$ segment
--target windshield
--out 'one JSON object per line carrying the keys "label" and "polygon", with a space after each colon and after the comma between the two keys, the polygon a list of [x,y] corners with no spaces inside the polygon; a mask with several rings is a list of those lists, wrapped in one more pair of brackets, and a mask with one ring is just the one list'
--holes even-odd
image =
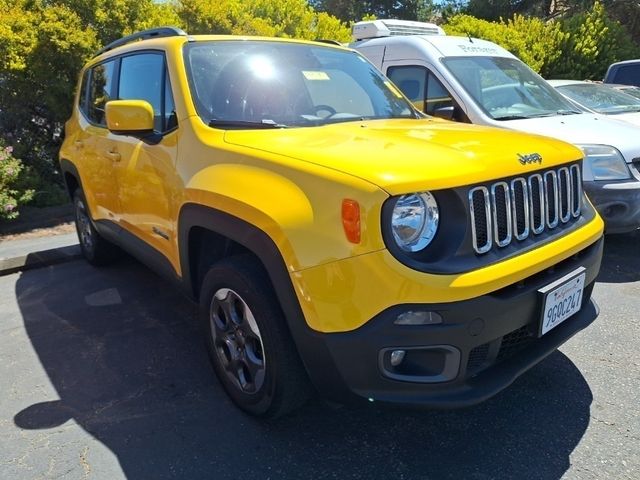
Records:
{"label": "windshield", "polygon": [[602,114],[616,114],[640,111],[640,99],[634,97],[623,92],[601,84],[571,84],[556,87],[560,92],[581,105]]}
{"label": "windshield", "polygon": [[444,64],[480,107],[492,118],[498,120],[509,120],[578,113],[582,113],[574,106],[523,63],[517,59],[497,57],[452,57],[443,59]]}
{"label": "windshield", "polygon": [[364,119],[415,118],[418,114],[393,85],[359,54],[349,51],[313,45],[267,41],[234,41],[193,42],[186,46],[185,59],[192,95],[199,114],[209,125],[221,128],[271,128],[299,126],[312,126]]}
{"label": "windshield", "polygon": [[630,86],[629,87],[619,88],[617,88],[627,94],[639,99],[640,99],[640,87]]}

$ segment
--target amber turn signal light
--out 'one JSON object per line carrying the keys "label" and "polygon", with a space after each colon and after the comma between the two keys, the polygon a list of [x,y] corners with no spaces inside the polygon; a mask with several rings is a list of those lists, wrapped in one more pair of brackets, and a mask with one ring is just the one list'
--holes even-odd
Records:
{"label": "amber turn signal light", "polygon": [[361,238],[360,208],[357,201],[349,199],[344,199],[342,203],[342,221],[345,234],[349,242],[356,244],[360,243]]}

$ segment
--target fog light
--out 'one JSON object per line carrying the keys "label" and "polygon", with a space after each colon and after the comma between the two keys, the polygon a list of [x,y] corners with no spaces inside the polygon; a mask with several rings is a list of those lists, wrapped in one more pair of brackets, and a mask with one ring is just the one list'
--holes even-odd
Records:
{"label": "fog light", "polygon": [[397,325],[426,325],[439,324],[443,323],[443,318],[437,312],[427,311],[410,311],[402,313],[398,316],[394,323]]}
{"label": "fog light", "polygon": [[390,357],[390,364],[394,367],[396,367],[401,364],[404,359],[406,352],[405,350],[395,350],[391,352]]}

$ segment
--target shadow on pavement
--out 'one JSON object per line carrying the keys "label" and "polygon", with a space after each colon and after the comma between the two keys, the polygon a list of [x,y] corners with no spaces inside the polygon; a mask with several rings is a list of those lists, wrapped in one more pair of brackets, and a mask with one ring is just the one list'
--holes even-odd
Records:
{"label": "shadow on pavement", "polygon": [[572,361],[557,351],[503,393],[479,406],[465,410],[445,412],[380,409],[373,406],[360,408],[330,407],[317,400],[290,417],[268,422],[255,420],[242,414],[229,402],[214,377],[196,327],[196,309],[172,287],[132,260],[99,271],[81,261],[23,273],[18,281],[16,295],[31,343],[61,400],[31,405],[14,416],[16,425],[25,429],[50,429],[72,419],[115,454],[124,473],[129,479],[198,478],[308,478],[471,478],[560,478],[568,468],[571,454],[588,426],[592,393]]}
{"label": "shadow on pavement", "polygon": [[608,283],[617,283],[634,282],[640,280],[640,229],[634,232],[625,234],[605,235],[604,251],[601,269],[597,281]]}

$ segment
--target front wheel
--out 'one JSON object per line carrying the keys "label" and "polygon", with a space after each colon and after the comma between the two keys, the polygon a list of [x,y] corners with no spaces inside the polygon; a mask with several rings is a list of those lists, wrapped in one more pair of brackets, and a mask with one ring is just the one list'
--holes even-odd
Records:
{"label": "front wheel", "polygon": [[268,277],[261,264],[252,255],[242,255],[224,260],[212,266],[203,281],[200,299],[200,317],[205,335],[206,346],[216,374],[227,393],[239,408],[255,416],[277,417],[287,413],[302,405],[308,398],[310,390],[309,383],[285,322],[284,316],[276,299]]}

